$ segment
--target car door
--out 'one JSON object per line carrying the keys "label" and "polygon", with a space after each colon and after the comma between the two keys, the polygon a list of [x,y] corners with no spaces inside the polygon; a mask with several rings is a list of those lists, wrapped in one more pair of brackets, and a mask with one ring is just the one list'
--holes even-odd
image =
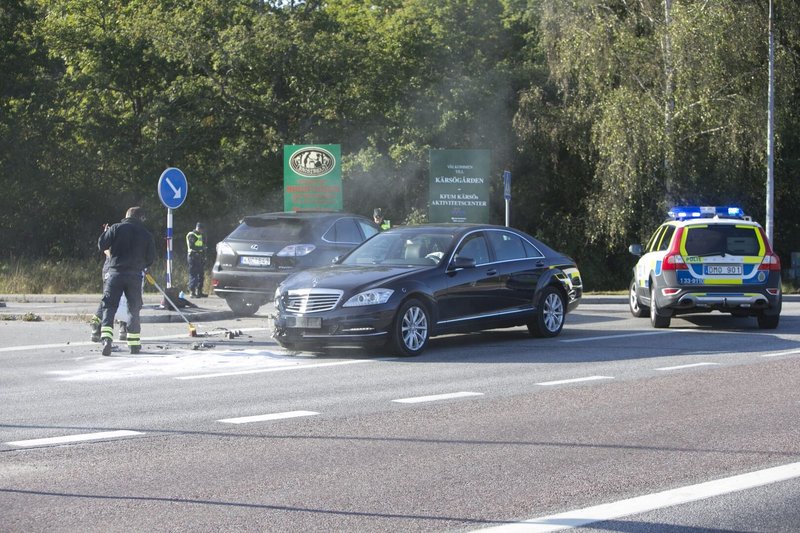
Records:
{"label": "car door", "polygon": [[475,268],[452,268],[452,260],[447,272],[447,288],[439,299],[439,323],[445,326],[461,325],[495,313],[499,309],[498,292],[502,287],[498,275],[498,271],[493,261],[485,231],[474,231],[464,236],[456,248],[452,258],[470,258],[475,260]]}
{"label": "car door", "polygon": [[494,253],[494,266],[497,272],[498,286],[494,292],[494,296],[497,300],[497,308],[499,312],[508,313],[525,309],[529,310],[532,306],[537,285],[542,274],[548,269],[549,265],[544,254],[533,245],[526,246],[522,238],[511,232],[503,230],[491,230],[486,232],[490,244]]}
{"label": "car door", "polygon": [[662,261],[668,250],[676,228],[671,224],[664,224],[656,231],[648,242],[643,254],[637,263],[635,271],[636,275],[637,294],[642,298],[649,302],[650,294],[650,279],[654,276],[660,275],[662,266]]}

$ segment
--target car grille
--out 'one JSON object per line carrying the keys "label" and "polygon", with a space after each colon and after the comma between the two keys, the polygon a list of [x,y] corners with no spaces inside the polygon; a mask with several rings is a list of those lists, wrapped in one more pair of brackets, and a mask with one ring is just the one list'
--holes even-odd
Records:
{"label": "car grille", "polygon": [[339,290],[325,289],[301,289],[288,291],[285,302],[285,309],[290,312],[302,313],[306,313],[327,311],[335,308],[341,297],[343,292]]}

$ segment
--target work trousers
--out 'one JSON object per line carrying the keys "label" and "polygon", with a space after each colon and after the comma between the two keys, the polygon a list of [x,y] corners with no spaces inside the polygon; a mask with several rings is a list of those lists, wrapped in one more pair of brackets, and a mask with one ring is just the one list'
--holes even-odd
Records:
{"label": "work trousers", "polygon": [[[117,312],[115,317],[117,322],[125,322],[126,324],[130,320],[127,303],[127,299],[123,293],[121,296]],[[102,271],[102,277],[103,285],[105,286],[106,281],[110,274],[108,266],[108,261],[106,261],[103,266]],[[98,323],[102,320],[103,312],[103,301],[101,300],[95,313]]]}
{"label": "work trousers", "polygon": [[141,345],[140,336],[141,327],[140,320],[140,311],[143,305],[142,294],[142,272],[115,272],[111,271],[105,281],[102,301],[103,313],[101,328],[101,339],[112,339],[114,319],[123,293],[128,301],[129,322],[127,327],[128,331],[128,346]]}
{"label": "work trousers", "polygon": [[189,291],[195,291],[202,292],[204,284],[205,254],[197,252],[190,252],[187,258],[189,274]]}

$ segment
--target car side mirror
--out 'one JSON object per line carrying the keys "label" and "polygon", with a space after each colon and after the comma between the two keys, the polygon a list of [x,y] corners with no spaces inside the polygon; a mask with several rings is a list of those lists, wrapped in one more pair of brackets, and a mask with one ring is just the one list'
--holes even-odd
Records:
{"label": "car side mirror", "polygon": [[334,264],[338,264],[340,259],[341,259],[341,256],[336,256],[332,259],[331,263]]}
{"label": "car side mirror", "polygon": [[465,269],[472,268],[476,268],[476,263],[475,259],[470,257],[466,257],[456,256],[452,261],[449,266],[449,270]]}
{"label": "car side mirror", "polygon": [[642,254],[642,245],[640,244],[631,244],[628,249],[630,253],[636,256],[641,256]]}

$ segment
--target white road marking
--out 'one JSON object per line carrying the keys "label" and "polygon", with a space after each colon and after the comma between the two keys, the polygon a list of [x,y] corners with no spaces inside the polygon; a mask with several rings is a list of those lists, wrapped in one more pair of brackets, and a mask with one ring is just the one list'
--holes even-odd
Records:
{"label": "white road marking", "polygon": [[365,363],[370,363],[386,359],[365,359],[361,360],[352,360],[310,364],[298,364],[238,371],[225,372],[176,377],[173,379],[182,380],[208,379],[210,378],[223,377],[279,371],[295,370],[345,365]]}
{"label": "white road marking", "polygon": [[798,462],[725,478],[610,503],[512,523],[486,529],[481,529],[479,533],[544,533],[585,526],[590,524],[648,512],[673,506],[697,501],[800,477],[800,462]]}
{"label": "white road marking", "polygon": [[457,398],[476,396],[482,396],[484,393],[472,392],[456,392],[454,393],[450,393],[426,396],[392,400],[393,402],[402,403],[419,403],[436,401]]}
{"label": "white road marking", "polygon": [[603,380],[614,379],[613,377],[607,376],[589,376],[589,377],[569,379],[553,381],[536,383],[537,385],[544,386],[550,386],[583,382],[599,380]]}
{"label": "white road marking", "polygon": [[762,354],[761,357],[774,357],[788,355],[793,355],[800,354],[800,350],[793,350],[789,351],[779,352],[764,354]]}
{"label": "white road marking", "polygon": [[45,438],[8,442],[4,443],[11,446],[25,447],[29,447],[51,445],[71,443],[105,439],[110,439],[144,434],[140,432],[125,430],[119,430],[117,431],[112,431],[73,435],[57,437]]}
{"label": "white road marking", "polygon": [[[77,342],[69,341],[65,341],[61,343],[30,345],[23,345],[0,348],[0,353],[7,352],[25,351],[54,348],[62,348],[88,346],[95,346],[99,349],[102,344],[89,341],[83,341]],[[154,337],[142,337],[141,342],[148,343],[159,342],[164,340],[185,338],[183,339],[196,339],[190,342],[202,342],[202,339],[224,339],[221,332],[218,336],[209,332],[199,333],[198,337],[192,337],[185,333],[181,334],[166,335],[162,335]],[[265,328],[246,328],[238,330],[244,332],[261,331]],[[115,343],[123,347],[127,344],[123,341],[115,341]],[[194,324],[196,328],[199,324]]]}
{"label": "white road marking", "polygon": [[587,342],[601,340],[625,338],[641,336],[658,335],[678,331],[674,329],[672,330],[658,331],[633,333],[613,335],[609,335],[571,339],[563,339],[559,342],[566,343]]}
{"label": "white road marking", "polygon": [[698,363],[682,365],[667,367],[656,368],[655,370],[662,371],[666,371],[682,369],[695,367],[719,365],[721,363],[704,362],[700,362],[702,363]]}
{"label": "white road marking", "polygon": [[319,412],[305,411],[293,411],[289,412],[278,413],[241,417],[217,420],[217,422],[235,424],[242,424],[265,421],[285,419],[299,417],[319,415]]}

